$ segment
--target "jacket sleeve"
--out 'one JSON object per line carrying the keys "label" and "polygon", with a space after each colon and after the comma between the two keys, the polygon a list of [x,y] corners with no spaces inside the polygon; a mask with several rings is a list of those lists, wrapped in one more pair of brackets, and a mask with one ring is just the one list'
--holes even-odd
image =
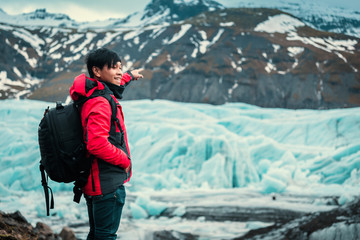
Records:
{"label": "jacket sleeve", "polygon": [[130,161],[125,152],[111,144],[108,139],[109,135],[111,120],[111,107],[109,102],[105,98],[101,97],[97,97],[87,101],[83,106],[81,113],[81,117],[83,120],[83,124],[85,132],[85,140],[87,147],[88,152],[96,157],[101,159],[111,164],[119,166],[125,169],[130,165]]}
{"label": "jacket sleeve", "polygon": [[120,84],[126,86],[128,85],[133,78],[133,77],[130,71],[127,71],[127,72],[123,74]]}

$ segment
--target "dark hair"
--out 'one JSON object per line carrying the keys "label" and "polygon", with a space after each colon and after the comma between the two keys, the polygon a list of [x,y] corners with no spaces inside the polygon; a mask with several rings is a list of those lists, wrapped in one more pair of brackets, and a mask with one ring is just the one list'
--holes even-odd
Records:
{"label": "dark hair", "polygon": [[121,61],[117,53],[108,49],[104,48],[100,48],[89,53],[87,56],[85,61],[87,66],[88,72],[91,78],[93,78],[94,74],[92,69],[95,65],[95,67],[99,67],[101,70],[107,63],[108,68],[110,68],[116,64],[117,62],[121,62]]}

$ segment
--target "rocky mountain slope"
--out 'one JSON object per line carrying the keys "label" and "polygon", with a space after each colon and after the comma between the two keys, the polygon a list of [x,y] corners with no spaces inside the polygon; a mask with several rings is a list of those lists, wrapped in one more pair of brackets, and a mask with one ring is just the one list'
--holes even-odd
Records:
{"label": "rocky mountain slope", "polygon": [[[40,17],[55,24],[41,25],[22,25],[16,20],[0,22],[0,52],[3,57],[0,60],[0,98],[29,98],[49,101],[66,100],[69,88],[75,76],[85,71],[84,56],[90,51],[99,47],[106,47],[116,51],[122,58],[125,69],[144,68],[145,79],[131,84],[128,88],[124,99],[166,99],[178,101],[220,104],[227,102],[244,102],[266,107],[305,108],[331,108],[360,106],[360,49],[359,38],[342,34],[325,32],[313,29],[297,18],[281,10],[261,8],[225,8],[214,1],[196,1],[186,5],[177,1],[152,0],[142,13],[135,13],[122,20],[112,20],[101,26],[78,25],[73,21],[63,16],[51,15],[39,9]],[[31,19],[39,21],[39,17]]]}
{"label": "rocky mountain slope", "polygon": [[[360,38],[360,16],[359,5],[354,1],[347,1],[336,4],[333,0],[333,2],[325,0],[310,1],[302,0],[292,1],[272,0],[274,1],[260,0],[255,1],[247,0],[235,1],[231,4],[226,6],[231,6],[251,8],[260,8],[258,7],[275,8],[286,12],[295,16],[308,25],[316,29],[323,31],[340,33]],[[225,4],[229,1],[226,0],[217,0]]]}

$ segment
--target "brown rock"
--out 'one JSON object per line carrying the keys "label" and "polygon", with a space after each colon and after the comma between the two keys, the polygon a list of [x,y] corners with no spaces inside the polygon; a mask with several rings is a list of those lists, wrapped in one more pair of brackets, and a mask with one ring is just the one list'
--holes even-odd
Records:
{"label": "brown rock", "polygon": [[52,230],[49,226],[44,223],[40,222],[39,221],[36,225],[35,230],[38,234],[38,239],[40,240],[45,239],[56,239]]}
{"label": "brown rock", "polygon": [[1,239],[6,239],[10,240],[13,239],[17,239],[28,240],[37,239],[36,234],[33,230],[32,226],[27,221],[19,211],[17,211],[13,213],[7,214],[1,211],[0,212],[0,221]]}
{"label": "brown rock", "polygon": [[[59,240],[62,238],[58,234],[54,234],[52,230],[49,226],[44,223],[38,222],[35,228],[31,225],[19,211],[14,212],[8,214],[0,211],[0,240]],[[68,237],[62,239],[67,240],[76,240],[74,232],[73,234],[73,238]],[[71,236],[70,232],[72,232],[70,229],[66,232],[69,232],[67,236]]]}
{"label": "brown rock", "polygon": [[75,240],[77,239],[73,230],[72,230],[68,227],[64,227],[60,233],[60,238],[61,236],[62,240]]}

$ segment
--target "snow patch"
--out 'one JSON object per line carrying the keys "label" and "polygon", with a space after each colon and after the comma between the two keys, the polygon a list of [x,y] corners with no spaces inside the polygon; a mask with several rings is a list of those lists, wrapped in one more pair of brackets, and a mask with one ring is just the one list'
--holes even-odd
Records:
{"label": "snow patch", "polygon": [[18,44],[15,44],[13,47],[17,52],[23,56],[31,67],[34,68],[37,66],[37,59],[35,58],[30,58],[27,52],[25,47],[24,47],[20,49]]}
{"label": "snow patch", "polygon": [[274,49],[275,54],[276,53],[277,53],[280,48],[281,48],[280,45],[274,44],[272,45]]}
{"label": "snow patch", "polygon": [[22,75],[18,68],[17,67],[13,67],[13,71],[18,77],[22,77]]}
{"label": "snow patch", "polygon": [[294,57],[300,54],[304,51],[304,48],[302,47],[288,47],[287,50],[289,52],[289,56]]}
{"label": "snow patch", "polygon": [[161,52],[161,49],[157,49],[159,50],[154,51],[148,58],[145,62],[145,63],[149,63],[153,58],[158,56]]}
{"label": "snow patch", "polygon": [[286,33],[294,31],[296,31],[296,28],[304,26],[305,24],[299,20],[295,18],[285,14],[281,14],[273,16],[272,16],[268,18],[269,19],[257,25],[254,30],[257,31],[261,32],[274,33],[276,32],[281,33]]}
{"label": "snow patch", "polygon": [[195,49],[194,49],[192,54],[190,55],[194,58],[198,57],[197,56],[197,53],[200,51],[201,54],[205,54],[209,48],[213,45],[219,40],[221,36],[224,32],[224,29],[219,29],[219,30],[212,40],[211,39],[211,43],[207,38],[206,32],[202,31],[199,31],[199,33],[202,39],[200,40],[197,39],[196,36],[190,38],[190,41],[195,45]]}
{"label": "snow patch", "polygon": [[168,45],[173,43],[177,41],[185,35],[186,33],[192,26],[191,24],[183,24],[182,26],[181,24],[181,28],[180,31],[173,36],[171,40],[165,39],[163,40],[163,44],[168,44]]}
{"label": "snow patch", "polygon": [[306,44],[308,44],[320,49],[321,49],[327,52],[340,51],[345,51],[351,53],[355,50],[355,45],[359,42],[353,39],[343,40],[339,40],[331,38],[332,37],[326,38],[306,37],[302,37],[297,34],[297,33],[293,32],[288,34],[287,40],[292,41],[300,41]]}
{"label": "snow patch", "polygon": [[[96,44],[98,48],[102,47],[111,42],[116,37],[121,34],[121,32],[117,32],[111,33],[112,32],[107,32],[104,38],[104,39],[101,40],[96,43],[98,44]],[[83,46],[87,44],[92,41],[92,39],[96,37],[96,34],[94,33],[87,33],[87,37],[86,44],[82,44]]]}
{"label": "snow patch", "polygon": [[228,94],[229,98],[231,98],[234,90],[239,86],[237,81],[235,81],[234,85],[229,89],[228,90]]}
{"label": "snow patch", "polygon": [[[28,74],[20,80],[12,80],[7,77],[7,72],[5,71],[1,71],[0,74],[0,90],[4,91],[8,91],[12,93],[14,93],[15,99],[19,99],[23,96],[29,94],[30,92],[29,88],[38,84],[42,81],[36,78],[33,78]],[[18,72],[19,75],[21,75],[20,71],[16,68],[13,68],[14,72]],[[20,90],[18,90],[14,87],[20,88]]]}
{"label": "snow patch", "polygon": [[270,63],[269,61],[265,67],[265,71],[269,73],[273,72],[271,71],[276,71],[276,67],[270,60]]}
{"label": "snow patch", "polygon": [[235,26],[235,23],[233,22],[228,22],[224,23],[220,23],[219,25],[222,27],[228,27]]}
{"label": "snow patch", "polygon": [[65,42],[64,41],[64,45],[68,45],[73,43],[75,42],[84,36],[84,34],[72,34],[70,35],[69,36],[69,40]]}
{"label": "snow patch", "polygon": [[48,52],[50,55],[62,47],[63,45],[59,43],[60,44],[55,45],[54,47],[50,48],[49,52]]}
{"label": "snow patch", "polygon": [[139,30],[134,30],[132,31],[131,31],[127,33],[123,36],[123,40],[126,41],[130,39],[132,39],[140,35],[143,31]]}

